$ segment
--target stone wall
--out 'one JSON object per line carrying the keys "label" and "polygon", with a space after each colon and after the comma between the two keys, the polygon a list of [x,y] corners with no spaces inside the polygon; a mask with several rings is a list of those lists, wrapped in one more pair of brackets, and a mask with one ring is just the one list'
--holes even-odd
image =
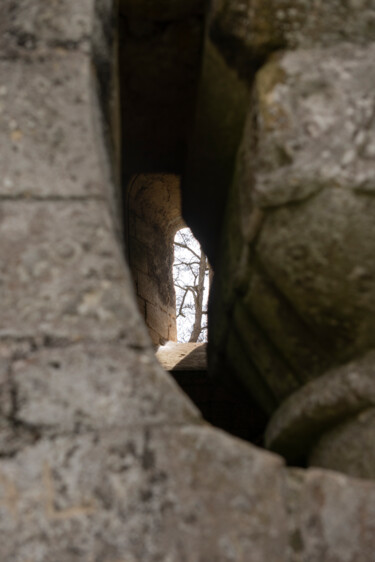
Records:
{"label": "stone wall", "polygon": [[147,326],[152,341],[155,346],[177,340],[175,291],[173,278],[174,242],[174,237],[177,230],[184,225],[181,215],[181,199],[179,181],[177,176],[164,174],[141,174],[134,177],[127,188],[126,197],[126,245],[129,258],[129,264],[135,284],[139,308]]}
{"label": "stone wall", "polygon": [[[367,451],[367,435],[373,419],[369,412],[374,406],[365,382],[375,368],[371,353],[375,346],[374,315],[375,292],[374,275],[374,191],[375,171],[372,153],[374,142],[374,89],[375,7],[373,2],[327,2],[312,9],[304,2],[231,2],[219,0],[213,3],[210,19],[210,34],[230,66],[237,69],[250,85],[247,116],[229,197],[221,247],[211,326],[211,364],[218,373],[224,368],[240,379],[269,415],[274,414],[267,435],[267,445],[294,462],[309,458],[314,464],[342,470],[355,476],[375,474],[373,465],[350,454],[352,438],[362,439],[362,450]],[[360,399],[355,412],[347,402],[352,392]],[[354,430],[333,431],[332,425],[341,425],[345,420]],[[366,419],[360,432],[357,417],[361,411]],[[289,438],[295,430],[299,439]],[[314,443],[320,441],[318,455]]]}
{"label": "stone wall", "polygon": [[[287,562],[373,562],[375,549],[375,487],[371,480],[358,479],[322,469],[288,469],[280,456],[254,447],[209,426],[156,362],[147,332],[136,304],[136,297],[119,240],[118,209],[109,131],[108,90],[111,84],[113,35],[116,19],[110,0],[63,0],[59,2],[2,0],[0,7],[0,300],[2,308],[0,319],[0,556],[6,562]],[[371,207],[367,189],[364,199],[344,186],[317,194],[356,202],[364,216]],[[169,14],[172,6],[179,6],[181,17],[195,11],[198,3],[146,0],[138,5],[146,10],[157,6]],[[300,64],[298,52],[280,56],[292,84]],[[247,30],[247,14],[257,2],[234,2]],[[292,203],[269,215],[276,222],[297,208]],[[350,51],[361,69],[367,47],[361,45]],[[321,66],[335,54],[335,48],[321,43]],[[359,336],[351,349],[370,347]],[[348,18],[343,29],[348,35],[356,18]],[[258,224],[259,210],[248,226]],[[349,67],[341,78],[353,76]],[[370,69],[363,74],[371,81]],[[229,23],[236,19],[228,11]]]}

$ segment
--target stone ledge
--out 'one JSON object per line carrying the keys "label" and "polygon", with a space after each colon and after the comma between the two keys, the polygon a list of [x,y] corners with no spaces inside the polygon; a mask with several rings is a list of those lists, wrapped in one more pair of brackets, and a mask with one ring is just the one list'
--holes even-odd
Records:
{"label": "stone ledge", "polygon": [[156,357],[164,369],[168,371],[175,371],[179,370],[188,371],[207,371],[207,360],[206,356],[207,348],[207,344],[203,343],[185,343],[169,342],[164,346],[160,346],[156,354]]}

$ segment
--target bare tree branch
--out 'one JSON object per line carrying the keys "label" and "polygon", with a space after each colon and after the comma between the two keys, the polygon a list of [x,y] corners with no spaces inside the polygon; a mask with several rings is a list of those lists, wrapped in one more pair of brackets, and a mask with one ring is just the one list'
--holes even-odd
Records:
{"label": "bare tree branch", "polygon": [[[191,232],[187,229],[183,229],[177,233],[175,241],[174,281],[176,290],[176,318],[183,319],[184,331],[183,340],[192,342],[203,341],[207,330],[207,321],[202,325],[203,317],[207,318],[207,306],[206,301],[208,294],[209,283],[211,276],[211,270],[207,260],[193,236]],[[191,323],[188,329],[189,319]]]}

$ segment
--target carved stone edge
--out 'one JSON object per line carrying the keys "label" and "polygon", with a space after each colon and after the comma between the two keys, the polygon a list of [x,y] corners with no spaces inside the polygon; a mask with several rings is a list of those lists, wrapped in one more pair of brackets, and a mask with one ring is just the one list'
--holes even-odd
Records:
{"label": "carved stone edge", "polygon": [[265,442],[267,448],[284,456],[290,463],[303,459],[308,453],[313,443],[326,431],[336,425],[362,411],[375,406],[375,351],[370,351],[359,359],[328,371],[320,377],[308,383],[289,397],[276,411],[270,421],[266,431]]}

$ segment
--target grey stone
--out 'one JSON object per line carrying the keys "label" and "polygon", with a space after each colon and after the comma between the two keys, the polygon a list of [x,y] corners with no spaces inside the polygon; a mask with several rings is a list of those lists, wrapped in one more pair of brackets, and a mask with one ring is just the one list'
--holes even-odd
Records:
{"label": "grey stone", "polygon": [[368,482],[349,478],[334,472],[312,469],[307,471],[290,470],[286,480],[286,499],[289,515],[289,546],[288,559],[292,562],[337,562],[358,562],[364,560],[371,562],[375,548],[374,533],[375,524],[374,511],[375,501],[373,484]]}
{"label": "grey stone", "polygon": [[138,345],[148,345],[148,340],[137,311],[133,289],[124,262],[121,250],[113,233],[111,220],[106,204],[96,201],[31,201],[2,201],[0,207],[0,236],[3,242],[0,249],[0,292],[3,305],[0,326],[0,336],[27,337],[47,336],[77,341],[87,338],[94,338],[102,341],[123,338]]}
{"label": "grey stone", "polygon": [[273,211],[268,217],[260,234],[256,250],[257,256],[275,285],[301,317],[324,348],[328,344],[337,364],[375,347],[374,312],[375,294],[373,256],[375,199],[370,196],[360,196],[350,191],[332,187],[322,191],[312,198],[298,205],[286,206]]}
{"label": "grey stone", "polygon": [[55,48],[63,48],[87,50],[90,46],[93,31],[95,0],[82,0],[78,3],[74,0],[62,0],[57,3],[47,3],[42,0],[3,0],[0,9],[0,49],[3,57],[26,56],[28,52],[36,49]]}
{"label": "grey stone", "polygon": [[[255,237],[237,224],[238,217],[254,217],[255,211],[253,203],[247,204],[241,192],[248,185],[240,170],[231,197],[237,199],[226,227],[221,266],[218,271],[219,279],[214,298],[211,334],[217,369],[221,367],[223,354],[228,355],[230,365],[237,363],[236,374],[258,396],[264,408],[271,412],[275,405],[308,381],[323,374],[327,370],[375,347],[374,336],[373,310],[375,299],[373,280],[373,228],[374,220],[373,197],[342,188],[327,188],[302,202],[277,208],[264,214],[255,229]],[[232,339],[238,337],[238,346]]]}
{"label": "grey stone", "polygon": [[[329,371],[322,376],[310,382],[289,397],[274,414],[268,426],[265,439],[267,446],[284,455],[292,461],[313,451],[314,464],[318,466],[320,457],[324,467],[347,469],[350,474],[350,463],[344,460],[340,465],[340,453],[338,449],[342,449],[345,438],[348,458],[352,457],[350,451],[360,448],[367,453],[362,457],[353,453],[352,459],[356,459],[357,466],[363,464],[365,468],[362,475],[353,467],[353,476],[367,476],[371,467],[373,455],[373,446],[370,438],[373,418],[364,413],[375,406],[374,368],[374,352],[372,351],[362,358]],[[362,442],[358,429],[361,425],[364,429]]]}
{"label": "grey stone", "polygon": [[48,56],[43,61],[35,54],[28,63],[21,61],[0,60],[0,141],[2,146],[0,165],[3,171],[0,181],[0,195],[10,197],[105,197],[108,193],[109,180],[105,162],[98,103],[93,90],[93,77],[90,59],[86,55],[61,51]]}
{"label": "grey stone", "polygon": [[[212,307],[210,361],[218,376],[226,376],[226,370],[236,377],[270,415],[279,406],[268,430],[267,444],[292,461],[301,460],[311,451],[316,464],[345,471],[352,475],[366,477],[372,473],[372,448],[368,463],[357,452],[369,446],[372,424],[358,423],[355,419],[329,432],[328,427],[371,406],[371,376],[366,384],[367,395],[356,409],[351,404],[348,387],[342,379],[337,383],[332,366],[345,373],[344,364],[353,358],[355,368],[362,369],[361,355],[375,348],[373,316],[375,299],[373,261],[373,184],[375,172],[372,159],[374,87],[372,35],[360,34],[361,17],[340,27],[331,3],[321,7],[327,16],[312,40],[308,17],[303,37],[271,33],[273,43],[265,39],[274,22],[268,18],[275,6],[247,2],[229,3],[219,1],[213,4],[211,36],[229,63],[251,82],[255,73],[253,92],[228,202]],[[251,64],[258,65],[272,50],[280,51],[271,55],[256,74]],[[357,454],[350,455],[350,436],[356,440]],[[373,356],[365,358],[371,373]],[[307,395],[316,408],[312,415]],[[300,415],[293,418],[291,404]],[[315,451],[312,443],[319,438]],[[358,9],[352,4],[347,9]]]}
{"label": "grey stone", "polygon": [[375,75],[372,62],[375,55],[375,46],[359,47],[346,45],[327,49],[301,50],[276,56],[258,72],[256,80],[257,126],[256,163],[252,162],[254,151],[251,132],[244,139],[244,156],[256,169],[253,197],[256,205],[272,207],[303,199],[325,187],[335,187],[374,192],[375,166],[370,154],[375,141],[373,109]]}
{"label": "grey stone", "polygon": [[[30,353],[12,363],[9,373],[8,386],[11,390],[13,401],[6,417],[21,425],[43,431],[43,436],[69,433],[105,430],[115,427],[127,430],[137,426],[159,426],[173,423],[177,426],[189,420],[199,421],[199,417],[197,412],[156,362],[150,350],[140,353],[127,347],[126,343],[117,342],[108,344],[90,343],[43,349]],[[7,386],[0,393],[0,402],[7,396]]]}
{"label": "grey stone", "polygon": [[375,479],[375,453],[374,449],[375,421],[375,411],[373,407],[357,414],[351,418],[338,425],[331,430],[326,431],[317,441],[313,446],[308,458],[309,466],[315,466],[343,472],[348,475],[355,477],[362,478]]}
{"label": "grey stone", "polygon": [[46,562],[52,558],[56,562],[102,560],[106,562],[128,561],[143,562],[162,560],[195,562],[213,560],[220,562],[247,560],[277,562],[285,561],[286,538],[284,530],[284,512],[282,491],[283,477],[278,459],[211,429],[185,426],[179,429],[134,429],[130,432],[122,429],[39,441],[36,445],[27,448],[14,458],[2,461],[0,487],[3,492],[1,505],[0,534],[2,541],[2,554],[6,560],[28,559],[34,562]]}
{"label": "grey stone", "polygon": [[360,44],[369,43],[375,39],[375,6],[373,0],[365,0],[358,2],[343,2],[336,0],[313,4],[305,0],[254,0],[214,0],[211,7],[210,18],[211,35],[231,64],[237,66],[243,74],[248,74],[251,63],[263,62],[271,52],[281,49],[309,48],[321,45],[326,47],[345,41]]}

